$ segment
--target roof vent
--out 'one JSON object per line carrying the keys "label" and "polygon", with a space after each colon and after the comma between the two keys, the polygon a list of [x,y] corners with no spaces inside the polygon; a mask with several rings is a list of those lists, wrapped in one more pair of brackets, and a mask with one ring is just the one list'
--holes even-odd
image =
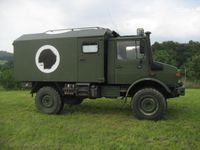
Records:
{"label": "roof vent", "polygon": [[58,31],[54,30],[48,30],[50,31],[46,31],[45,34],[62,34],[63,33],[70,32],[70,30],[56,30]]}
{"label": "roof vent", "polygon": [[60,34],[72,31],[77,31],[86,30],[97,29],[95,30],[101,29],[105,29],[101,27],[84,27],[82,28],[73,28],[63,29],[49,30],[44,33],[49,34]]}

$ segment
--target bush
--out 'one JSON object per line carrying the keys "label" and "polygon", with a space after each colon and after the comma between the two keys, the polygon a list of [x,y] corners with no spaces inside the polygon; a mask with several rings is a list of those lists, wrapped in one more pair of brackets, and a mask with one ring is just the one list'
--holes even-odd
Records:
{"label": "bush", "polygon": [[8,89],[16,89],[20,87],[19,85],[14,79],[13,63],[14,62],[8,62],[6,63],[0,67],[0,83],[3,88]]}
{"label": "bush", "polygon": [[0,80],[0,82],[3,87],[3,88],[8,89],[14,89],[18,87],[18,85],[15,81],[13,75],[13,70],[9,69],[5,69],[7,70],[3,70],[1,73]]}

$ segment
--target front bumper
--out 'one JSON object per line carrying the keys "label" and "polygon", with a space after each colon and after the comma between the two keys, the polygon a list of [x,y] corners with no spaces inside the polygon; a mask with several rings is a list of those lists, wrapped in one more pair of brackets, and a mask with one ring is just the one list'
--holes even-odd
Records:
{"label": "front bumper", "polygon": [[175,90],[177,90],[177,94],[183,96],[185,95],[185,87],[183,86],[179,87]]}
{"label": "front bumper", "polygon": [[176,87],[173,91],[173,95],[174,97],[183,96],[185,95],[185,89],[184,85],[180,85]]}

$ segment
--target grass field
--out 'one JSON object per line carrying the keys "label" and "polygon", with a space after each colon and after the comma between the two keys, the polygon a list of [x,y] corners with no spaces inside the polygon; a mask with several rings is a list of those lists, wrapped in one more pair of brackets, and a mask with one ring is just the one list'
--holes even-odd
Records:
{"label": "grass field", "polygon": [[64,149],[88,150],[92,149],[96,150],[101,149],[109,149],[113,150],[122,149],[174,149],[193,149],[191,150],[200,149],[200,90],[187,90],[186,96],[170,100],[169,99],[167,113],[164,119],[156,122],[152,121],[138,120],[132,116],[129,105],[122,109],[123,100],[102,99],[92,100],[85,100],[81,105],[72,107],[65,106],[63,114],[59,115],[47,115],[37,112],[34,105],[34,100],[27,91],[0,91],[0,150],[8,149],[27,150],[66,150]]}

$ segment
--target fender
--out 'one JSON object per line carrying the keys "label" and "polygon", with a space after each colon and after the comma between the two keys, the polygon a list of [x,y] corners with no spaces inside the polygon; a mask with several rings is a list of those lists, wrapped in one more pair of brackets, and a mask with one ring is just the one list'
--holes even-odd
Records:
{"label": "fender", "polygon": [[126,93],[125,97],[127,97],[129,93],[133,86],[134,86],[138,83],[145,81],[152,81],[159,84],[169,93],[171,93],[170,89],[161,81],[153,78],[143,78],[141,79],[140,79],[132,83],[129,87]]}
{"label": "fender", "polygon": [[32,86],[30,94],[31,93],[33,97],[33,93],[36,93],[41,87],[46,86],[51,86],[55,88],[57,89],[55,90],[59,90],[58,91],[63,97],[63,94],[62,89],[58,82],[32,82]]}

